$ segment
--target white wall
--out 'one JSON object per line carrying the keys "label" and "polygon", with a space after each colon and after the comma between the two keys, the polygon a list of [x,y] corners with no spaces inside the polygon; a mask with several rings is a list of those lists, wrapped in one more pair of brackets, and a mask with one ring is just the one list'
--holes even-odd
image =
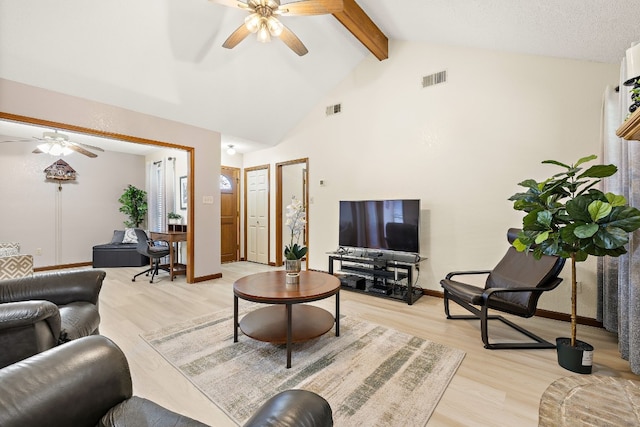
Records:
{"label": "white wall", "polygon": [[[195,164],[192,173],[194,181],[195,224],[189,224],[195,232],[194,245],[194,274],[196,278],[220,274],[220,200],[219,183],[220,151],[220,133],[115,107],[22,84],[4,79],[0,79],[0,111],[107,132],[174,144],[195,149]],[[212,205],[203,203],[204,196],[210,196],[214,199]],[[95,223],[89,216],[80,216],[79,220]],[[104,173],[104,179],[108,179],[111,175]],[[85,261],[84,257],[76,262]],[[118,169],[110,173],[119,173]]]}
{"label": "white wall", "polygon": [[[366,60],[337,87],[275,148],[245,154],[245,167],[309,157],[310,202],[310,268],[327,270],[326,252],[337,249],[339,199],[420,198],[422,206],[421,254],[429,258],[421,264],[419,286],[440,291],[439,281],[448,271],[492,268],[507,249],[506,229],[521,225],[522,214],[513,210],[508,198],[520,189],[516,184],[527,178],[542,179],[555,172],[551,166],[539,164],[544,159],[555,159],[569,163],[589,154],[600,154],[600,123],[603,88],[618,81],[618,65],[503,53],[485,50],[417,43],[391,42],[390,59],[380,62],[372,58]],[[595,317],[595,261],[579,265],[578,277],[584,289],[580,296],[579,315]],[[561,288],[542,298],[540,308],[566,313],[570,311],[569,286],[565,282]],[[443,70],[449,74],[447,83],[421,88],[422,77]],[[342,113],[325,117],[325,106],[342,103]],[[270,194],[275,197],[274,176]],[[569,278],[568,267],[562,275]]]}
{"label": "white wall", "polygon": [[[92,246],[110,242],[114,229],[122,229],[126,216],[119,211],[121,204],[117,201],[129,183],[141,189],[145,186],[144,157],[135,155],[110,152],[100,153],[95,160],[79,154],[73,154],[63,158],[77,173],[76,181],[63,181],[60,192],[58,182],[45,180],[45,169],[60,158],[46,154],[33,154],[34,143],[13,142],[0,145],[0,193],[3,201],[0,213],[0,241],[15,241],[21,243],[21,252],[34,255],[34,266],[39,267],[92,261]],[[37,254],[39,248],[42,255]]]}

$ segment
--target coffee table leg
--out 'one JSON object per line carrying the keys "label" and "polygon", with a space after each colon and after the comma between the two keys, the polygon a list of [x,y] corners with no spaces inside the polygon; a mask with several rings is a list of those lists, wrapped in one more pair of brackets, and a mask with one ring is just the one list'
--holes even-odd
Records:
{"label": "coffee table leg", "polygon": [[234,297],[234,342],[238,342],[238,298],[235,294]]}
{"label": "coffee table leg", "polygon": [[336,299],[335,320],[335,325],[336,331],[335,335],[338,336],[340,335],[340,327],[339,323],[340,315],[340,309],[339,311],[340,304],[339,299],[340,301],[340,292],[336,292]]}
{"label": "coffee table leg", "polygon": [[287,356],[287,361],[286,368],[291,368],[291,356],[292,334],[292,304],[286,304],[287,318],[287,340],[286,344]]}

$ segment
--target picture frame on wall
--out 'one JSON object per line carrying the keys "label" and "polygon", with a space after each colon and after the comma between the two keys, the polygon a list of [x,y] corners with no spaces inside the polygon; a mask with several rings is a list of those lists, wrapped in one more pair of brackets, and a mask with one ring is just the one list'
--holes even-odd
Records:
{"label": "picture frame on wall", "polygon": [[179,178],[180,192],[180,207],[183,211],[187,209],[187,176],[183,176]]}

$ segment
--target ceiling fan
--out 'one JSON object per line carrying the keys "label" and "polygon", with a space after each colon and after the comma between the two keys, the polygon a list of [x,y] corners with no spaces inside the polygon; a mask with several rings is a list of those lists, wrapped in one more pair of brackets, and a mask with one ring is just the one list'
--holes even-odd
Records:
{"label": "ceiling fan", "polygon": [[301,0],[283,4],[278,0],[249,0],[245,1],[235,0],[209,0],[230,7],[238,7],[251,13],[245,19],[243,24],[232,33],[224,42],[223,47],[230,49],[235,47],[251,33],[257,33],[258,42],[269,42],[272,37],[280,38],[287,46],[300,56],[305,55],[309,51],[294,33],[281,23],[277,16],[305,16],[337,13],[343,11],[343,0]]}
{"label": "ceiling fan", "polygon": [[[76,152],[92,158],[98,157],[96,154],[87,149],[104,152],[102,148],[86,144],[70,141],[67,135],[60,133],[56,130],[52,132],[43,132],[43,137],[32,137],[35,139],[42,142],[32,152],[37,154],[42,153],[47,153],[56,156],[64,156]],[[0,141],[1,142],[26,142],[31,140],[26,139],[24,140],[14,140]]]}

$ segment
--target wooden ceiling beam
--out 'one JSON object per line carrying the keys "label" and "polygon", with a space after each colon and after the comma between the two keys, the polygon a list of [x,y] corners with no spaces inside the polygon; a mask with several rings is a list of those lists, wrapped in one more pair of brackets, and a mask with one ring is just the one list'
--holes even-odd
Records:
{"label": "wooden ceiling beam", "polygon": [[384,34],[371,19],[354,0],[343,0],[344,7],[342,12],[334,13],[333,16],[347,28],[363,45],[381,61],[388,58],[388,39]]}

